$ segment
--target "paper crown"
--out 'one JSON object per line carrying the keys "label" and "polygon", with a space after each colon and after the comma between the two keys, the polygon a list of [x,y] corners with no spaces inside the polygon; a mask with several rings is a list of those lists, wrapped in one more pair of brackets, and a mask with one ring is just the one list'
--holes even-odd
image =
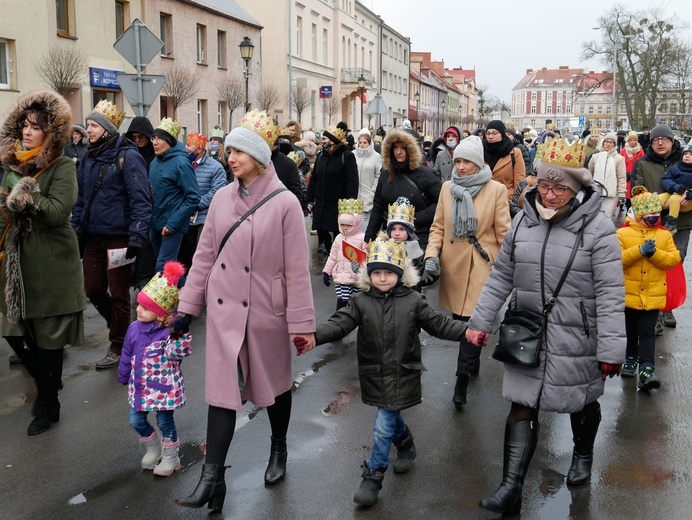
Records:
{"label": "paper crown", "polygon": [[301,166],[299,165],[303,163],[304,157],[301,157],[301,155],[295,151],[292,151],[286,156],[295,162],[296,166]]}
{"label": "paper crown", "polygon": [[373,137],[373,141],[377,143],[381,143],[383,140],[382,136],[376,135]]}
{"label": "paper crown", "polygon": [[282,127],[284,128],[280,128],[277,134],[277,136],[283,136],[290,137],[290,129],[287,127]]}
{"label": "paper crown", "polygon": [[345,142],[346,133],[343,129],[339,128],[335,125],[330,125],[324,134],[333,141],[335,140],[339,142]]}
{"label": "paper crown", "polygon": [[216,138],[222,140],[223,140],[225,136],[224,133],[223,129],[218,126],[215,126],[210,132],[209,136],[210,140],[212,138]]}
{"label": "paper crown", "polygon": [[393,239],[385,240],[378,238],[368,244],[368,250],[367,263],[381,263],[391,265],[403,271],[406,259],[406,250],[404,245],[396,243]]}
{"label": "paper crown", "polygon": [[399,197],[396,202],[388,206],[388,214],[387,221],[388,225],[391,223],[400,223],[410,225],[413,229],[414,225],[415,208],[406,197]]}
{"label": "paper crown", "polygon": [[93,108],[92,113],[96,112],[101,114],[117,128],[119,128],[125,117],[125,112],[118,110],[116,106],[106,99],[103,99]]}
{"label": "paper crown", "polygon": [[255,109],[245,114],[238,126],[248,129],[257,134],[265,140],[271,149],[273,146],[279,134],[279,127],[267,113],[266,111],[260,111]]}
{"label": "paper crown", "polygon": [[137,302],[147,309],[163,317],[171,315],[177,308],[179,300],[179,292],[178,283],[184,272],[184,268],[182,264],[174,261],[170,261],[165,264],[161,273],[157,273],[137,295]]}
{"label": "paper crown", "polygon": [[364,213],[363,201],[359,199],[338,199],[338,214],[360,214]]}
{"label": "paper crown", "polygon": [[432,142],[433,140],[433,136],[431,135],[425,135],[423,140],[426,141]]}
{"label": "paper crown", "polygon": [[173,138],[177,140],[181,129],[181,125],[176,121],[170,118],[163,118],[160,122],[157,128],[166,132],[172,136]]}
{"label": "paper crown", "polygon": [[635,215],[641,215],[659,213],[662,211],[662,206],[657,193],[656,192],[652,193],[648,192],[644,186],[636,186],[632,188],[631,197],[631,202],[632,210]]}
{"label": "paper crown", "polygon": [[189,134],[187,141],[187,145],[202,148],[206,147],[207,137],[198,133],[194,133]]}
{"label": "paper crown", "polygon": [[583,168],[586,156],[584,143],[580,140],[576,140],[570,143],[564,138],[559,139],[555,138],[547,141],[540,147],[542,161],[547,163],[577,168]]}

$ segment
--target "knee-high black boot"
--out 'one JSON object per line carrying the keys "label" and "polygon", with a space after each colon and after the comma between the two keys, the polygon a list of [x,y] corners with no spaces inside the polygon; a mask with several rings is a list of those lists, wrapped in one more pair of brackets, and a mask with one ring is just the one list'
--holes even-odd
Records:
{"label": "knee-high black boot", "polygon": [[279,439],[275,439],[272,435],[271,440],[271,448],[269,462],[264,477],[264,481],[266,485],[272,485],[284,480],[286,473],[287,451],[286,437]]}
{"label": "knee-high black boot", "polygon": [[537,444],[539,425],[536,421],[522,421],[506,426],[505,430],[504,451],[503,478],[498,490],[493,494],[480,500],[479,506],[497,513],[506,514],[519,514],[521,507],[524,478],[533,455]]}
{"label": "knee-high black boot", "polygon": [[227,466],[212,464],[204,464],[202,470],[202,474],[198,483],[195,489],[191,495],[182,499],[176,500],[176,504],[187,507],[199,508],[208,503],[208,509],[218,511],[222,511],[226,493],[225,470],[231,466]]}
{"label": "knee-high black boot", "polygon": [[578,486],[590,482],[593,459],[593,450],[595,439],[601,420],[600,404],[596,401],[596,405],[588,414],[583,410],[580,412],[570,414],[570,418],[573,434],[574,448],[572,462],[567,477],[567,484],[573,486]]}
{"label": "knee-high black boot", "polygon": [[48,430],[54,422],[58,422],[60,417],[60,404],[58,398],[58,392],[62,387],[62,370],[64,349],[50,350],[36,347],[37,359],[37,372],[36,383],[38,391],[37,399],[34,408],[35,416],[27,430],[28,435],[34,435],[42,433]]}

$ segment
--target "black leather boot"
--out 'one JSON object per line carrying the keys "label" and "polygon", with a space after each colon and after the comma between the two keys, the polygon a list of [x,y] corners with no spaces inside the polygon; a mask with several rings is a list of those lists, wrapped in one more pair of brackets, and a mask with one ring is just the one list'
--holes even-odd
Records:
{"label": "black leather boot", "polygon": [[484,498],[479,503],[480,507],[497,513],[514,515],[520,512],[522,500],[522,493],[524,478],[536,447],[538,436],[539,426],[536,421],[521,421],[512,425],[506,425],[505,431],[504,452],[503,477],[501,484],[494,494]]}
{"label": "black leather boot", "polygon": [[279,439],[271,438],[271,447],[270,456],[267,468],[265,472],[264,479],[265,485],[272,485],[281,481],[285,478],[287,457],[287,450],[286,437]]}
{"label": "black leather boot", "polygon": [[462,374],[457,377],[454,392],[453,398],[453,402],[457,411],[461,411],[463,407],[467,401],[467,390],[471,375],[466,374]]}
{"label": "black leather boot", "polygon": [[369,469],[365,461],[362,466],[363,470],[362,477],[362,481],[359,488],[354,496],[354,501],[360,505],[368,507],[373,505],[377,498],[379,491],[382,487],[382,482],[386,468]]}
{"label": "black leather boot", "polygon": [[597,406],[591,414],[585,414],[584,411],[570,414],[570,418],[573,434],[574,448],[572,462],[567,477],[567,484],[571,486],[579,486],[588,483],[591,478],[591,472],[593,461],[593,450],[595,439],[601,420],[600,404],[596,403]]}
{"label": "black leather boot", "polygon": [[31,436],[42,433],[50,429],[51,425],[60,420],[60,404],[58,400],[58,392],[62,387],[62,375],[63,349],[49,350],[38,347],[36,354],[37,363],[36,370],[37,399],[32,410],[35,416],[27,430],[27,434]]}
{"label": "black leather boot", "polygon": [[417,453],[416,450],[413,437],[407,426],[407,428],[402,440],[393,442],[398,451],[398,454],[392,465],[393,473],[405,473],[409,472],[412,466],[412,463],[415,458]]}
{"label": "black leather boot", "polygon": [[199,508],[208,503],[208,509],[218,511],[222,511],[226,493],[225,470],[231,466],[225,466],[213,464],[204,464],[202,468],[202,473],[199,481],[195,489],[192,494],[185,498],[176,500],[176,504],[186,507]]}

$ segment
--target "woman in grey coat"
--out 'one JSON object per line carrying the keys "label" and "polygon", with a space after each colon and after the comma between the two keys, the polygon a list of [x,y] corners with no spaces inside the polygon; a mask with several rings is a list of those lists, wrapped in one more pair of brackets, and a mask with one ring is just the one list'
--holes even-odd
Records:
{"label": "woman in grey coat", "polygon": [[551,297],[564,271],[580,231],[584,227],[576,256],[548,320],[540,353],[540,365],[533,368],[506,363],[502,395],[512,403],[505,429],[503,480],[495,494],[481,500],[480,506],[495,512],[513,514],[520,512],[523,480],[537,443],[539,427],[537,420],[539,410],[569,413],[574,439],[573,457],[566,483],[576,486],[590,481],[594,441],[601,418],[598,398],[603,394],[605,377],[617,375],[625,356],[624,283],[620,249],[613,225],[601,210],[601,201],[588,170],[579,166],[572,167],[546,162],[545,157],[538,170],[538,185],[527,192],[523,211],[515,217],[474,311],[468,323],[467,340],[482,347],[492,330],[493,320],[509,295],[511,307],[539,312]]}

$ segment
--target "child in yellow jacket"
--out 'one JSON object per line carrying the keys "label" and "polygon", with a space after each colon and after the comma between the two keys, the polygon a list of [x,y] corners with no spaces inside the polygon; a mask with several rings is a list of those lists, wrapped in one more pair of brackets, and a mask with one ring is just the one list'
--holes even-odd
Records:
{"label": "child in yellow jacket", "polygon": [[627,351],[626,360],[622,370],[622,377],[634,377],[639,367],[638,390],[648,390],[660,387],[660,382],[654,374],[655,326],[660,309],[665,308],[667,291],[666,278],[666,270],[673,268],[681,261],[681,257],[670,232],[660,224],[661,203],[656,193],[651,194],[642,186],[637,186],[632,189],[631,206],[624,226],[616,231],[622,250],[626,295],[626,307],[625,311],[627,342]]}

